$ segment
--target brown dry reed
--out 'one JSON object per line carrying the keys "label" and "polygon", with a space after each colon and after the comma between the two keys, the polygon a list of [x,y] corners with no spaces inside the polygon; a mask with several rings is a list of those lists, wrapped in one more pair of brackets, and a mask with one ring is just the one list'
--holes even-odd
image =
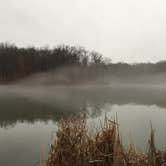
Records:
{"label": "brown dry reed", "polygon": [[58,125],[58,130],[56,134],[56,138],[55,142],[51,145],[47,160],[44,166],[104,166],[166,166],[166,150],[156,150],[154,142],[154,132],[151,127],[151,133],[149,141],[148,151],[145,153],[140,153],[136,151],[132,145],[130,145],[126,148],[122,145],[119,136],[119,132],[118,125],[116,121],[112,121],[106,118],[100,131],[98,131],[94,134],[91,134],[87,126],[86,116],[81,117],[72,117],[65,119],[61,120]]}

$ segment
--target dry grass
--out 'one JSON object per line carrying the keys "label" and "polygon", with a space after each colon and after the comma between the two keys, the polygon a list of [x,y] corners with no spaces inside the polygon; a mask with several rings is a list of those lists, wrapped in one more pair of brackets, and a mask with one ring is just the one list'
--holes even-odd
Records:
{"label": "dry grass", "polygon": [[147,153],[140,153],[136,152],[132,145],[129,145],[127,149],[122,145],[119,138],[118,126],[115,121],[111,121],[105,117],[105,121],[100,131],[93,135],[89,131],[87,128],[86,118],[85,116],[81,118],[79,117],[71,117],[67,119],[63,119],[59,122],[59,126],[54,144],[51,145],[49,154],[46,162],[46,166],[166,166],[166,150],[156,150],[154,142],[154,132],[151,128],[151,133],[149,141],[149,148]]}

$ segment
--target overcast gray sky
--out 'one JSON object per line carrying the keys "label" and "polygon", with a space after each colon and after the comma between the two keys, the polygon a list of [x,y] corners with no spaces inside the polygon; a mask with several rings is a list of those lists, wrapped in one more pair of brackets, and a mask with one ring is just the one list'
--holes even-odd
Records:
{"label": "overcast gray sky", "polygon": [[80,45],[86,48],[95,50],[110,58],[115,62],[123,61],[128,62],[156,61],[166,59],[166,0],[0,0],[0,42],[9,42],[14,43],[19,46],[41,46],[45,45],[54,46],[60,44]]}

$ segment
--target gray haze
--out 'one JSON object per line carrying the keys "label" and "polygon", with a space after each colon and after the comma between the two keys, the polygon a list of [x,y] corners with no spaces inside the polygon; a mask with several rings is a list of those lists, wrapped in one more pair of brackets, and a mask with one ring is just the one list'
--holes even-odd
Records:
{"label": "gray haze", "polygon": [[150,61],[154,62],[160,60],[166,59],[166,49],[165,45],[166,39],[166,0],[87,0],[12,0],[1,0],[0,7],[0,37],[1,42],[9,42],[17,44],[19,46],[33,46],[31,45],[40,46],[46,45],[53,46],[59,44],[81,45],[89,49],[93,49],[103,54],[108,57],[112,58],[113,62],[122,61],[131,62]]}

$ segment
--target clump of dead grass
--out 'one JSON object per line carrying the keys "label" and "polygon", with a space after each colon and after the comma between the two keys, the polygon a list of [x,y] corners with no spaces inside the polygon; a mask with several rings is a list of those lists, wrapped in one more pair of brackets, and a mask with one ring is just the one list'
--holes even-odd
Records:
{"label": "clump of dead grass", "polygon": [[100,131],[92,135],[88,129],[87,126],[86,116],[82,117],[71,117],[67,119],[62,119],[59,123],[58,129],[55,142],[51,145],[47,160],[46,162],[46,166],[166,166],[166,150],[156,150],[154,140],[154,132],[151,128],[151,133],[149,141],[149,148],[147,153],[140,153],[136,152],[133,146],[129,144],[128,148],[124,148],[124,147],[121,143],[119,136],[118,124],[114,121],[111,121],[105,117],[105,121]]}

